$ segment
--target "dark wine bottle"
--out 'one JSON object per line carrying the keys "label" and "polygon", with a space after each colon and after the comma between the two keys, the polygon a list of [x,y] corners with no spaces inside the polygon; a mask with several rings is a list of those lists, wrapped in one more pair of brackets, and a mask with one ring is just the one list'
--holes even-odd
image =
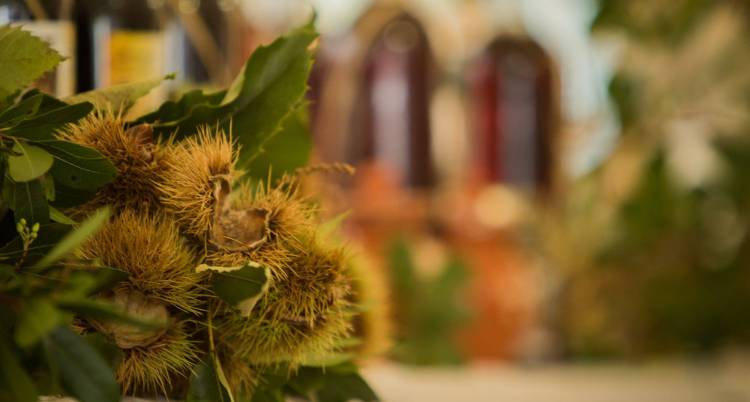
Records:
{"label": "dark wine bottle", "polygon": [[[90,83],[93,88],[98,88],[162,77],[166,74],[167,42],[163,28],[164,0],[110,0],[106,1],[88,0],[81,0],[78,10],[78,19],[83,27],[79,40],[82,58],[89,66],[78,69],[81,76],[88,74],[92,79]],[[166,96],[166,89],[159,87],[138,103],[136,109],[148,110],[162,102]]]}
{"label": "dark wine bottle", "polygon": [[0,0],[0,24],[17,23],[23,26],[23,29],[28,31],[49,43],[51,47],[57,51],[66,58],[55,70],[49,72],[36,82],[35,86],[44,91],[60,97],[65,97],[74,94],[76,90],[76,30],[72,20],[74,2],[70,0]]}
{"label": "dark wine bottle", "polygon": [[165,40],[155,10],[154,2],[145,0],[110,0],[103,12],[99,13],[94,21],[95,49],[98,57],[94,60],[96,65],[95,74],[95,83],[97,87],[108,86],[161,75],[165,73],[164,62]]}
{"label": "dark wine bottle", "polygon": [[168,0],[172,15],[176,16],[171,20],[167,28],[169,44],[168,48],[169,56],[168,69],[177,73],[178,81],[194,85],[220,84],[225,82],[228,68],[227,63],[230,35],[230,27],[228,23],[227,13],[232,11],[233,2],[225,2],[213,0]]}

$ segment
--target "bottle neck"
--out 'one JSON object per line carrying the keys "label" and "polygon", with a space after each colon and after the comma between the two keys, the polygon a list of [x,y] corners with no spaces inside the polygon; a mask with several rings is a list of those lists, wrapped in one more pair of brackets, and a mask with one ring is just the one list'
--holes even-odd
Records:
{"label": "bottle neck", "polygon": [[25,21],[32,20],[32,15],[24,1],[17,0],[15,1],[9,1],[0,1],[0,24],[6,24],[19,21]]}
{"label": "bottle neck", "polygon": [[0,23],[7,23],[17,21],[46,20],[72,20],[74,5],[74,0],[0,0]]}
{"label": "bottle neck", "polygon": [[151,0],[110,0],[106,5],[98,14],[100,18],[104,17],[109,20],[112,29],[136,30],[161,30],[161,25],[157,13],[163,6],[163,2],[159,2]]}

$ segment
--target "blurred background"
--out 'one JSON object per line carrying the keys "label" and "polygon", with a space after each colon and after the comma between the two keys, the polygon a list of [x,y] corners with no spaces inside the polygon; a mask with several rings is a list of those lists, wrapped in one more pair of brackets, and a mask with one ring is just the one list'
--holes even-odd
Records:
{"label": "blurred background", "polygon": [[750,3],[743,0],[159,0],[0,0],[0,23],[17,22],[51,42],[68,60],[37,85],[62,97],[95,88],[175,74],[174,78],[143,100],[133,113],[142,113],[191,89],[227,86],[254,49],[315,16],[321,35],[310,80],[309,109],[294,112],[292,128],[272,141],[256,166],[272,163],[274,178],[307,163],[350,163],[358,168],[354,176],[312,176],[308,188],[320,197],[321,211],[328,219],[344,218],[344,238],[358,254],[350,263],[358,275],[357,293],[366,310],[357,324],[363,355],[374,357],[364,372],[385,401],[750,401],[750,108]]}

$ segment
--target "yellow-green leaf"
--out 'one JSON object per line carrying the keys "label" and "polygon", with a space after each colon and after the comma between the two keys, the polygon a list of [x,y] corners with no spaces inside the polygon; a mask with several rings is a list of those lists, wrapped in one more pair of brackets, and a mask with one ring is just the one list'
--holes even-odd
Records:
{"label": "yellow-green leaf", "polygon": [[32,299],[23,311],[15,333],[15,340],[17,344],[23,347],[27,347],[37,343],[48,333],[61,323],[63,316],[61,312],[55,307],[51,301],[44,299]]}
{"label": "yellow-green leaf", "polygon": [[8,172],[12,179],[17,182],[27,182],[35,179],[41,176],[51,168],[54,160],[52,156],[46,151],[38,147],[18,141],[13,145],[13,150],[17,155],[12,155],[8,157]]}
{"label": "yellow-green leaf", "polygon": [[53,68],[62,61],[62,57],[44,41],[17,26],[0,26],[0,98],[4,98],[23,88]]}
{"label": "yellow-green leaf", "polygon": [[49,206],[49,216],[52,221],[68,225],[75,225],[77,222],[72,219],[56,208]]}
{"label": "yellow-green leaf", "polygon": [[166,77],[136,82],[120,84],[105,88],[90,91],[74,95],[64,100],[68,103],[73,104],[81,102],[91,102],[98,110],[110,110],[123,113],[128,111],[138,99],[146,95],[152,90],[157,87],[165,80],[173,79],[175,75],[167,75]]}
{"label": "yellow-green leaf", "polygon": [[223,377],[223,371],[218,371],[221,370],[218,360],[210,353],[201,363],[194,368],[190,381],[187,398],[187,402],[229,402],[233,401],[233,397],[230,391],[220,377]]}
{"label": "yellow-green leaf", "polygon": [[109,208],[105,207],[97,211],[87,219],[76,229],[68,234],[56,244],[52,250],[33,266],[36,268],[42,268],[50,265],[62,258],[66,255],[71,252],[90,236],[94,234],[108,220],[110,213]]}
{"label": "yellow-green leaf", "polygon": [[220,101],[212,95],[189,93],[179,101],[139,120],[154,122],[154,132],[163,136],[173,135],[184,136],[196,132],[196,128],[203,125],[218,125],[233,132],[240,148],[238,165],[246,169],[248,163],[257,155],[267,141],[282,129],[284,121],[298,109],[303,100],[312,63],[312,53],[309,48],[318,35],[311,22],[266,46],[261,46],[254,52],[232,84]]}
{"label": "yellow-green leaf", "polygon": [[6,176],[4,183],[8,191],[4,191],[6,200],[13,211],[17,221],[23,218],[30,225],[37,223],[44,224],[49,221],[49,209],[45,195],[44,189],[40,180],[34,180],[27,182],[15,182]]}
{"label": "yellow-green leaf", "polygon": [[268,289],[270,273],[268,268],[262,267],[258,264],[250,261],[241,266],[229,267],[219,267],[202,264],[195,269],[198,272],[212,271],[211,283],[214,291],[222,300],[238,309],[243,316],[249,316],[254,306]]}
{"label": "yellow-green leaf", "polygon": [[116,177],[117,171],[110,161],[95,149],[86,147],[70,142],[57,140],[44,142],[41,146],[54,156],[56,162],[49,171],[60,184],[76,189],[94,189],[110,182]]}
{"label": "yellow-green leaf", "polygon": [[32,379],[17,360],[15,355],[11,349],[6,343],[6,340],[0,337],[0,395],[8,397],[13,401],[18,402],[37,402],[38,398],[38,394]]}
{"label": "yellow-green leaf", "polygon": [[48,338],[47,346],[52,357],[52,361],[57,367],[62,378],[64,387],[73,397],[82,402],[119,402],[121,398],[119,387],[110,368],[105,360],[101,357],[96,349],[90,345],[81,337],[65,327],[57,327]]}

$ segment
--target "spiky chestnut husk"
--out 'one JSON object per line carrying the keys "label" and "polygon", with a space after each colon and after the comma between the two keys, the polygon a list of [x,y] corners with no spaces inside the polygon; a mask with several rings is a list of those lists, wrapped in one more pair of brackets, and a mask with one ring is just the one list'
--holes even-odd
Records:
{"label": "spiky chestnut husk", "polygon": [[115,212],[128,208],[141,210],[155,208],[158,204],[158,196],[155,186],[165,170],[165,144],[154,141],[152,130],[149,125],[139,125],[126,129],[123,117],[109,112],[95,112],[76,124],[69,126],[67,130],[59,135],[62,139],[95,149],[112,162],[118,173],[113,181],[99,189],[93,199],[69,212],[75,216],[84,215],[104,205],[114,208]]}
{"label": "spiky chestnut husk", "polygon": [[313,237],[316,226],[316,210],[312,203],[300,196],[294,187],[279,186],[275,187],[259,186],[254,191],[249,185],[243,184],[233,193],[216,219],[212,247],[208,252],[206,259],[211,265],[230,266],[249,260],[260,262],[269,269],[273,278],[286,278],[289,266],[294,262],[299,249],[303,248],[303,239]]}
{"label": "spiky chestnut husk", "polygon": [[195,259],[192,252],[181,236],[176,226],[168,219],[159,215],[142,215],[130,210],[124,210],[83,244],[79,251],[81,258],[101,261],[106,266],[120,269],[129,273],[127,280],[118,286],[140,291],[146,298],[162,303],[171,309],[176,309],[191,313],[198,313],[201,309],[202,298],[204,290],[200,284],[201,276],[194,271]]}
{"label": "spiky chestnut husk", "polygon": [[234,167],[237,155],[233,150],[231,141],[223,132],[204,127],[198,130],[197,135],[178,143],[171,144],[168,148],[169,156],[166,160],[166,167],[157,186],[160,202],[186,234],[201,239],[206,239],[214,226],[214,219],[230,192],[232,184],[237,174]]}
{"label": "spiky chestnut husk", "polygon": [[363,251],[355,253],[355,257],[351,258],[349,266],[352,279],[352,287],[351,298],[353,303],[358,307],[359,311],[353,319],[354,337],[361,341],[352,350],[361,358],[371,358],[384,354],[392,346],[392,333],[391,308],[388,295],[388,280],[382,269],[367,259]]}
{"label": "spiky chestnut husk", "polygon": [[153,396],[158,395],[169,397],[173,392],[173,387],[188,378],[192,370],[199,361],[199,349],[186,330],[190,326],[186,321],[173,323],[163,336],[146,346],[140,346],[122,350],[123,355],[115,373],[117,380],[120,384],[125,395]]}
{"label": "spiky chestnut husk", "polygon": [[[249,318],[242,318],[228,307],[218,323],[217,333],[224,344],[228,345],[239,358],[254,364],[271,364],[283,361],[295,365],[307,356],[330,351],[350,330],[351,307],[347,299],[349,280],[344,269],[346,257],[342,248],[327,249],[314,239],[316,227],[315,207],[297,192],[294,178],[284,178],[276,187],[260,186],[254,191],[248,186],[241,186],[229,198],[214,223],[223,232],[214,231],[213,247],[208,250],[205,261],[210,265],[227,266],[241,265],[250,260],[269,268],[271,280],[268,292],[258,301]],[[246,211],[264,219],[247,219]],[[230,234],[226,240],[215,235]]]}
{"label": "spiky chestnut husk", "polygon": [[239,357],[255,364],[275,364],[287,361],[292,367],[302,362],[305,357],[330,352],[350,333],[351,305],[349,301],[350,281],[345,272],[345,252],[342,248],[326,249],[311,239],[302,242],[301,247],[293,251],[294,258],[287,266],[287,276],[273,279],[267,292],[254,307],[249,317],[245,318],[229,310],[217,320],[217,332],[225,343],[232,346]]}
{"label": "spiky chestnut husk", "polygon": [[128,349],[136,347],[146,347],[162,337],[167,332],[170,319],[169,313],[165,305],[146,298],[141,292],[124,287],[120,287],[114,290],[114,296],[105,298],[106,301],[116,306],[120,311],[128,316],[155,323],[160,325],[153,328],[134,325],[123,322],[90,320],[90,324],[98,331],[108,336],[120,349]]}
{"label": "spiky chestnut husk", "polygon": [[115,371],[116,377],[126,395],[152,396],[157,395],[168,397],[184,384],[190,371],[197,364],[199,351],[187,328],[194,330],[195,326],[193,322],[169,313],[165,305],[145,297],[141,292],[123,287],[114,290],[114,296],[104,298],[116,306],[125,314],[151,323],[160,324],[156,327],[146,327],[121,322],[78,319],[75,326],[80,333],[92,329],[103,334],[119,347],[122,357],[119,361]]}

